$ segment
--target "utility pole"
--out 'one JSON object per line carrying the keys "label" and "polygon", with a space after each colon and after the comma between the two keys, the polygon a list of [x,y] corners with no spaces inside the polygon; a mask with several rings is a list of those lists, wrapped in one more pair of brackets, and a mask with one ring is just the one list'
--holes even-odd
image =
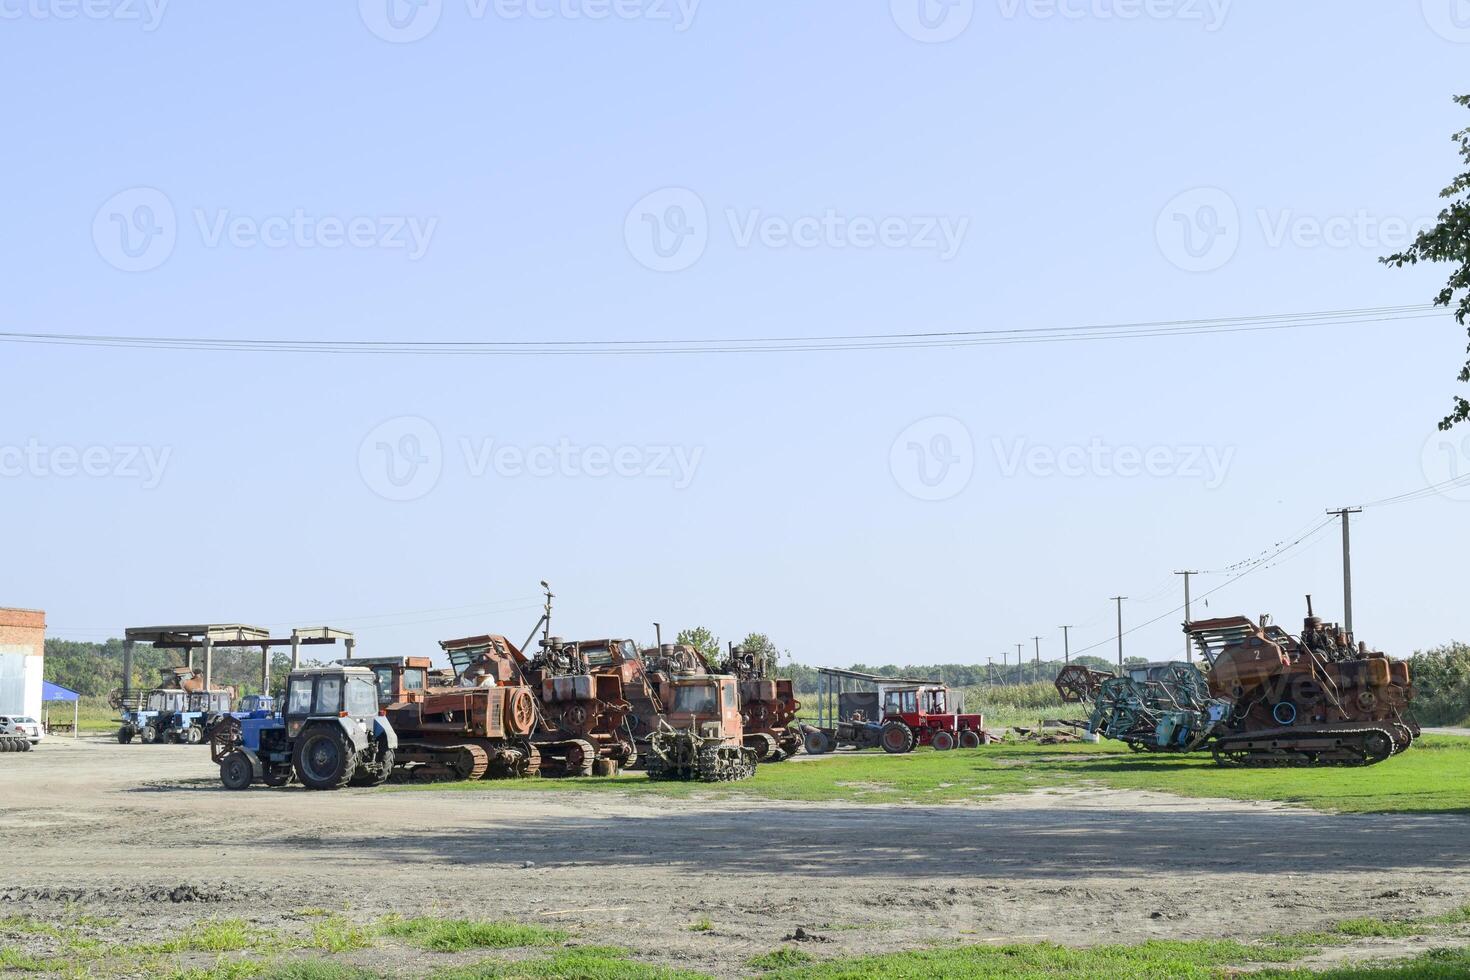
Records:
{"label": "utility pole", "polygon": [[1193,663],[1193,646],[1187,629],[1188,625],[1192,620],[1190,580],[1193,575],[1199,574],[1199,571],[1179,571],[1174,574],[1184,577],[1185,607],[1185,621],[1186,625],[1185,640],[1187,662]]}
{"label": "utility pole", "polygon": [[1002,652],[1003,665],[1001,675],[1001,686],[1008,686],[1008,682],[1007,678],[1008,674],[1008,652]]}
{"label": "utility pole", "polygon": [[1340,516],[1342,525],[1344,594],[1344,627],[1350,642],[1353,640],[1353,617],[1350,542],[1350,515],[1362,513],[1362,507],[1356,508],[1344,508],[1326,511],[1330,515]]}
{"label": "utility pole", "polygon": [[1120,675],[1123,669],[1123,646],[1122,615],[1121,611],[1122,607],[1122,602],[1129,597],[1121,596],[1112,597],[1117,605],[1117,632],[1118,660]]}
{"label": "utility pole", "polygon": [[991,686],[994,686],[993,656],[992,658],[987,658],[987,675],[988,681]]}
{"label": "utility pole", "polygon": [[1064,664],[1070,664],[1070,654],[1069,631],[1072,627],[1069,625],[1058,627],[1064,632]]}
{"label": "utility pole", "polygon": [[1039,647],[1040,636],[1034,636],[1033,639],[1035,646],[1035,654],[1036,672],[1037,680],[1040,680],[1042,675],[1041,662]]}
{"label": "utility pole", "polygon": [[1018,669],[1019,669],[1018,680],[1018,685],[1022,685],[1026,684],[1025,666],[1023,658],[1023,643],[1017,643],[1016,646]]}

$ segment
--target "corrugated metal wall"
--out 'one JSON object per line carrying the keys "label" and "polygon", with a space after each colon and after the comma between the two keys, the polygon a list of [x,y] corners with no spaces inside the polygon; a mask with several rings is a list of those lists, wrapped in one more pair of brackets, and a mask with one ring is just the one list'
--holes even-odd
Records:
{"label": "corrugated metal wall", "polygon": [[27,658],[32,652],[29,648],[16,646],[0,647],[0,714],[24,714],[28,713],[27,696]]}

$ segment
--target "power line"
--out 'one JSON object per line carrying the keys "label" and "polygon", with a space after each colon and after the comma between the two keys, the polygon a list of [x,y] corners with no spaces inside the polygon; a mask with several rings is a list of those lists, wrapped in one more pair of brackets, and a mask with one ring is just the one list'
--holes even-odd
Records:
{"label": "power line", "polygon": [[633,340],[433,341],[175,337],[27,332],[0,332],[0,342],[28,344],[154,350],[342,354],[496,355],[521,356],[634,354],[773,353],[946,348],[1191,336],[1381,323],[1446,316],[1444,309],[1419,305],[1221,318],[1082,325],[1045,328],[1015,328],[957,331],[744,338]]}

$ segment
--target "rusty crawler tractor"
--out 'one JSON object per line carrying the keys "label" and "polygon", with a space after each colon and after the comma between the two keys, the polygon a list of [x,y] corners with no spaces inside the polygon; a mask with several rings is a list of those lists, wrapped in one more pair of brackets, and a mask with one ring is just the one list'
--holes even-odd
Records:
{"label": "rusty crawler tractor", "polygon": [[803,745],[803,734],[793,726],[801,703],[795,698],[793,680],[773,676],[775,664],[760,656],[746,652],[743,648],[731,645],[727,658],[718,667],[717,673],[737,678],[745,746],[754,750],[759,762],[780,762],[796,754]]}
{"label": "rusty crawler tractor", "polygon": [[[484,657],[470,683],[458,686],[429,686],[427,677],[431,662],[427,657],[356,658],[350,663],[370,668],[376,677],[380,704],[400,739],[395,759],[399,774],[413,781],[465,780],[520,777],[539,767],[539,758],[532,741],[538,719],[534,695],[528,687],[513,682],[514,664],[506,650],[503,658]],[[496,642],[508,645],[500,636],[475,638],[488,649],[496,649]]]}
{"label": "rusty crawler tractor", "polygon": [[793,725],[799,707],[792,680],[771,676],[775,665],[732,644],[725,659],[713,665],[694,647],[682,644],[664,644],[656,648],[643,651],[642,659],[655,693],[653,720],[646,724],[650,732],[655,726],[659,704],[667,703],[672,696],[672,679],[684,676],[724,675],[737,679],[745,747],[755,750],[759,762],[781,762],[800,751],[803,741],[802,733]]}
{"label": "rusty crawler tractor", "polygon": [[1228,766],[1291,766],[1374,765],[1411,746],[1419,731],[1408,710],[1413,696],[1408,665],[1358,644],[1338,626],[1326,624],[1312,613],[1311,597],[1301,637],[1293,637],[1264,618],[1258,623],[1243,616],[1190,623],[1185,628],[1209,664],[1208,678],[1211,696],[1230,700],[1234,709],[1216,734],[1212,750],[1217,763]]}
{"label": "rusty crawler tractor", "polygon": [[649,740],[647,771],[651,779],[715,782],[742,780],[754,776],[758,761],[754,750],[744,746],[736,679],[728,676],[695,675],[675,678],[671,682],[671,695],[667,714]]}
{"label": "rusty crawler tractor", "polygon": [[642,667],[631,641],[603,640],[571,644],[558,637],[543,635],[540,652],[524,666],[525,677],[537,695],[546,727],[539,746],[549,768],[565,775],[615,775],[620,768],[631,767],[638,759],[638,749],[624,722],[634,707],[625,696],[623,678],[627,673],[642,679]]}

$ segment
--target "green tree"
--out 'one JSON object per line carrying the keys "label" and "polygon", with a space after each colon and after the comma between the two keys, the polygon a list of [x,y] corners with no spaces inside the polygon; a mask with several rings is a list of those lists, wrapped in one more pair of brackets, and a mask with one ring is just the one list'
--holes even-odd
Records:
{"label": "green tree", "polygon": [[[1457,293],[1463,291],[1454,317],[1461,326],[1470,327],[1470,262],[1470,169],[1455,178],[1439,195],[1451,203],[1440,213],[1436,226],[1420,233],[1408,250],[1380,259],[1385,264],[1400,268],[1406,265],[1417,265],[1420,261],[1447,262],[1455,266],[1445,287],[1435,296],[1434,305],[1448,307],[1454,304]],[[1455,395],[1453,411],[1438,424],[1445,431],[1470,418],[1470,400]],[[1470,166],[1470,126],[1452,135],[1466,164]],[[1470,360],[1466,361],[1458,377],[1461,383],[1470,383]],[[1454,102],[1470,109],[1470,95],[1455,97]]]}
{"label": "green tree", "polygon": [[676,643],[691,646],[701,653],[708,660],[715,661],[721,658],[722,648],[720,639],[712,634],[707,628],[701,626],[683,630],[676,636]]}
{"label": "green tree", "polygon": [[790,661],[791,657],[790,653],[781,651],[766,634],[752,632],[737,644],[748,654],[754,655],[759,659],[764,659],[771,669],[777,668],[783,660]]}

